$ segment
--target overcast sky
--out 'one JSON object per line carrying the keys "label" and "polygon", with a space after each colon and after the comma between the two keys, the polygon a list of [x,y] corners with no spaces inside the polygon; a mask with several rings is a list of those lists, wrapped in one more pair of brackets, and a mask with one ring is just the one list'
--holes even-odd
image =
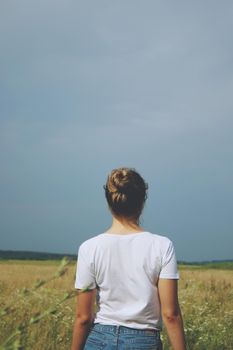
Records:
{"label": "overcast sky", "polygon": [[233,51],[232,39],[233,27],[233,1],[147,1],[127,0],[112,1],[2,0],[0,4],[0,239],[0,249],[26,250],[69,253],[76,253],[80,244],[85,240],[104,231],[112,221],[105,202],[103,187],[111,168],[122,166],[135,167],[149,184],[149,195],[142,222],[146,230],[167,236],[174,242],[178,259],[188,261],[233,258],[233,187],[232,183]]}

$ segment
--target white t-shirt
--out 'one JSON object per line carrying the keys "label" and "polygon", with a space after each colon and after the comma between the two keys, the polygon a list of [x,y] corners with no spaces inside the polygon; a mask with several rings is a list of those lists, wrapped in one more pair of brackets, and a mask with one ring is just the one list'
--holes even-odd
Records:
{"label": "white t-shirt", "polygon": [[166,237],[146,232],[137,232],[139,233],[119,234],[103,233],[96,236],[83,242],[79,248],[78,255],[78,262],[76,274],[75,289],[81,289],[88,288],[90,289],[97,288],[97,301],[99,308],[95,316],[94,323],[98,323],[112,325],[122,325],[128,327],[139,329],[161,329],[162,327],[160,308],[160,304],[158,295],[157,284],[159,278],[168,279],[179,279],[174,248],[172,242]]}

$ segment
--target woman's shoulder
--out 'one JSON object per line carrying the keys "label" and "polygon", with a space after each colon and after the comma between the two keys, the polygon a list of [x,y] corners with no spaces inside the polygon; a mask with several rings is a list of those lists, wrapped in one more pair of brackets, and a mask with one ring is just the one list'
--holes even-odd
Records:
{"label": "woman's shoulder", "polygon": [[99,241],[104,239],[104,235],[101,233],[102,234],[98,234],[82,242],[79,248],[84,249],[89,248],[96,245]]}
{"label": "woman's shoulder", "polygon": [[[166,236],[160,234],[154,233],[148,231],[144,231],[143,234],[137,234],[124,236],[120,235],[116,235],[105,233],[101,233],[94,236],[82,242],[79,248],[79,249],[83,251],[90,252],[90,250],[97,248],[99,246],[111,245],[112,240],[115,241],[116,238],[122,239],[126,238],[126,242],[129,239],[140,239],[142,246],[144,242],[150,244],[150,243],[158,248],[163,251],[164,249],[167,250],[169,246],[173,245],[172,241]],[[110,236],[112,238],[109,240]]]}
{"label": "woman's shoulder", "polygon": [[149,232],[147,232],[151,238],[153,240],[157,242],[160,242],[161,244],[168,245],[172,243],[171,239],[167,236],[162,235],[160,234]]}

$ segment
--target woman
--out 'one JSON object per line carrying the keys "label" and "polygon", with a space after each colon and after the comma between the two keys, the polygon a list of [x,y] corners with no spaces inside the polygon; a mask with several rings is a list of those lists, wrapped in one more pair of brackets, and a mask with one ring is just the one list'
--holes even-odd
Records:
{"label": "woman", "polygon": [[[75,286],[79,291],[77,301],[77,312],[73,334],[72,350],[111,350],[115,349],[122,350],[155,350],[162,349],[160,334],[163,319],[173,350],[186,350],[182,319],[177,293],[177,283],[178,275],[175,254],[172,242],[168,238],[147,232],[139,225],[139,219],[143,209],[147,195],[147,185],[142,178],[134,169],[126,168],[113,169],[108,177],[105,189],[105,194],[112,217],[112,225],[107,231],[87,240],[81,244],[78,254],[78,265]],[[97,300],[98,310],[95,315],[94,310],[95,299]]]}

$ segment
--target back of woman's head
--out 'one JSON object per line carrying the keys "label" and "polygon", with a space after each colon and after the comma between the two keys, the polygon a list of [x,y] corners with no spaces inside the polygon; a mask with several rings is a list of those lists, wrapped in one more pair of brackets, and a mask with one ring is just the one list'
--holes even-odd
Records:
{"label": "back of woman's head", "polygon": [[136,170],[132,168],[119,168],[117,169],[113,169],[109,176],[108,176],[106,185],[104,187],[105,191],[105,195],[110,209],[113,215],[117,217],[132,220],[138,220],[141,214],[145,201],[147,197],[147,191],[148,187],[144,180]]}

